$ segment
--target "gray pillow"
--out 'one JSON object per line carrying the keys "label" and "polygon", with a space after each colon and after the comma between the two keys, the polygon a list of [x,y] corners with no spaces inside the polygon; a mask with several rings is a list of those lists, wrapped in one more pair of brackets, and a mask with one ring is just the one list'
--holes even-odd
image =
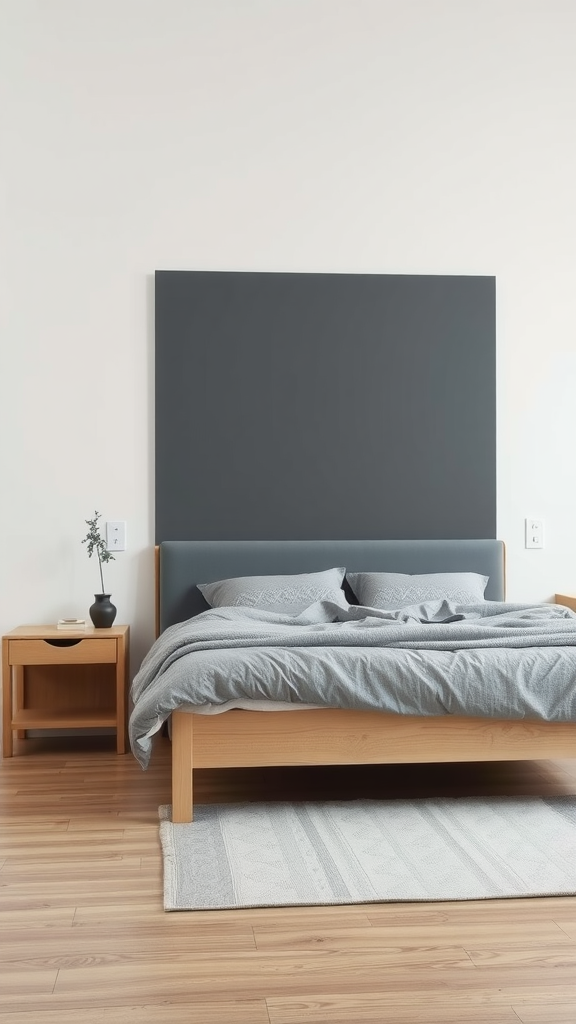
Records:
{"label": "gray pillow", "polygon": [[443,599],[456,604],[475,604],[484,601],[484,593],[489,577],[471,572],[412,575],[396,573],[348,573],[346,578],[361,605],[386,610],[395,609],[434,600]]}
{"label": "gray pillow", "polygon": [[317,573],[271,576],[251,576],[228,579],[206,584],[197,584],[207,602],[213,607],[234,606],[245,606],[292,615],[298,615],[316,601],[327,599],[342,602],[342,591],[341,586],[345,573],[345,568],[334,568]]}

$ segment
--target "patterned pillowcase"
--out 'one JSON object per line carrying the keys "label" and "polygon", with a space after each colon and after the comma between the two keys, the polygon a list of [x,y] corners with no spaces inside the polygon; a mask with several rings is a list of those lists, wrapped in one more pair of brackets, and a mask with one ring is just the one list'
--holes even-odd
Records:
{"label": "patterned pillowcase", "polygon": [[489,578],[472,572],[461,573],[440,573],[413,575],[394,573],[348,573],[346,577],[361,606],[390,610],[434,600],[444,599],[455,604],[475,604],[484,601],[484,592]]}
{"label": "patterned pillowcase", "polygon": [[228,579],[206,584],[197,584],[206,600],[212,607],[235,606],[245,606],[292,615],[298,615],[316,601],[327,599],[342,603],[343,593],[341,587],[345,572],[345,568],[335,568],[321,572],[304,574],[272,576],[251,576]]}

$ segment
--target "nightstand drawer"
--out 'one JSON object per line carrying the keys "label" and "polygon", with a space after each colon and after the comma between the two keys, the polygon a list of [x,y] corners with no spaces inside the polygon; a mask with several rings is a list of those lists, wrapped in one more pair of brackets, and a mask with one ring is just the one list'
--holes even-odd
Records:
{"label": "nightstand drawer", "polygon": [[117,663],[117,642],[115,638],[75,639],[52,640],[32,639],[10,640],[8,646],[8,660],[10,665],[39,665],[88,664]]}

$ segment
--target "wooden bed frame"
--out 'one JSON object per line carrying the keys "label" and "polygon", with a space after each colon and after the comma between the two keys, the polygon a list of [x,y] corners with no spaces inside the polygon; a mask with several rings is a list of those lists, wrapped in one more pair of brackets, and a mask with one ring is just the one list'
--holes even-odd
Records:
{"label": "wooden bed frame", "polygon": [[[458,717],[454,716],[421,717],[336,709],[321,709],[286,712],[256,712],[237,710],[211,716],[175,711],[172,715],[172,821],[191,822],[193,815],[193,773],[195,768],[319,765],[428,763],[571,758],[576,756],[576,723]],[[157,632],[161,629],[160,600],[160,556],[156,548]],[[557,601],[569,604],[571,599],[557,595]]]}

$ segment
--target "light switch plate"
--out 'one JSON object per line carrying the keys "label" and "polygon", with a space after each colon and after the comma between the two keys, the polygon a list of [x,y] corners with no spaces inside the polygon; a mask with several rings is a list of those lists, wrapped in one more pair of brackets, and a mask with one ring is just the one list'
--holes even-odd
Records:
{"label": "light switch plate", "polygon": [[525,547],[528,549],[540,549],[544,547],[544,525],[542,520],[528,517],[525,521]]}
{"label": "light switch plate", "polygon": [[124,551],[126,548],[126,521],[110,521],[106,523],[106,546],[108,550],[112,552],[117,551]]}

